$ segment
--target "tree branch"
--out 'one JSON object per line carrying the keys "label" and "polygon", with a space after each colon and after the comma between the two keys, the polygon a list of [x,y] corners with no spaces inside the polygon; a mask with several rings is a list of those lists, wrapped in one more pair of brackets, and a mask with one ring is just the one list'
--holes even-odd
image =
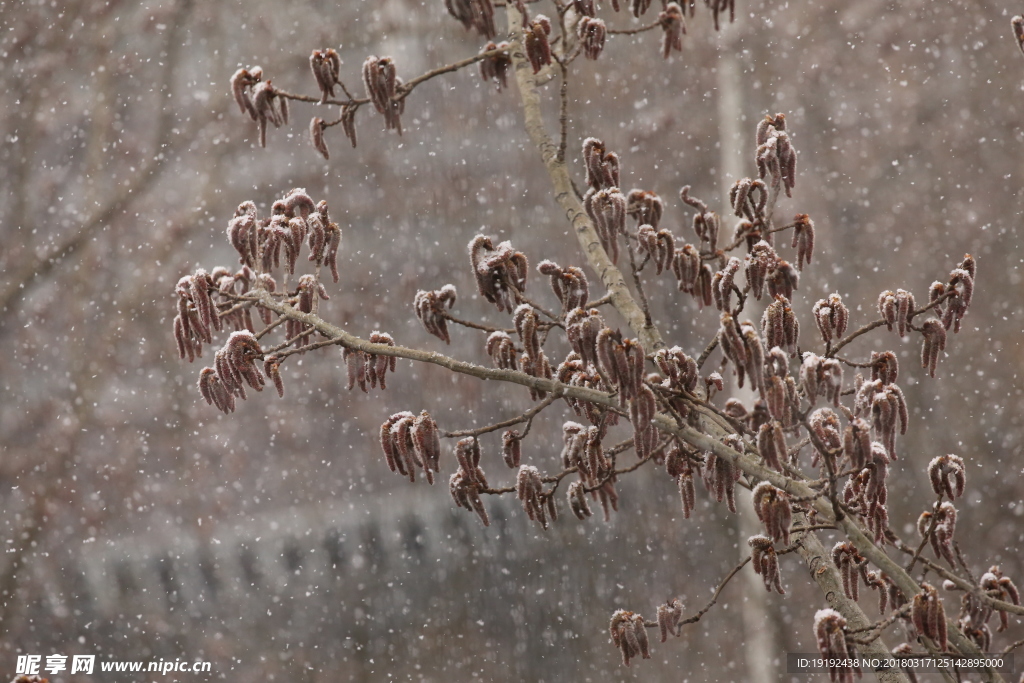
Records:
{"label": "tree branch", "polygon": [[592,269],[599,277],[611,296],[612,303],[639,338],[648,354],[665,346],[660,333],[654,325],[647,324],[642,310],[629,291],[622,273],[612,261],[602,247],[595,229],[575,193],[565,162],[558,159],[559,146],[551,138],[545,129],[534,75],[525,54],[522,41],[522,14],[512,5],[507,11],[511,41],[510,51],[523,106],[526,131],[539,150],[544,164],[552,181],[556,201],[563,210]]}
{"label": "tree branch", "polygon": [[[828,605],[843,615],[847,622],[847,628],[851,631],[866,630],[873,624],[863,611],[858,603],[847,597],[843,589],[841,576],[830,559],[830,555],[813,532],[806,532],[800,536],[799,553],[806,563],[809,572],[823,594]],[[861,654],[872,657],[887,658],[892,656],[891,651],[880,637],[861,647]],[[878,679],[884,683],[909,683],[909,679],[903,670],[892,669],[878,672]]]}
{"label": "tree branch", "polygon": [[[710,419],[701,419],[701,426],[710,433],[703,433],[688,424],[679,424],[670,416],[658,413],[651,422],[660,430],[676,436],[698,449],[711,452],[733,463],[751,478],[767,481],[794,497],[810,499],[819,516],[827,523],[834,523],[858,549],[862,554],[893,579],[906,596],[911,597],[921,592],[921,588],[903,569],[868,538],[855,520],[848,516],[838,520],[833,519],[831,501],[818,497],[818,493],[804,482],[789,478],[760,464],[752,450],[750,455],[743,454],[722,443],[721,439],[731,432]],[[553,380],[534,377],[518,371],[489,368],[448,357],[443,354],[404,347],[370,343],[309,313],[302,313],[286,303],[276,300],[264,291],[258,290],[250,294],[260,305],[277,313],[308,324],[335,343],[372,354],[398,357],[434,364],[455,372],[487,380],[503,381],[611,407],[619,405],[617,398],[605,392],[583,387],[565,385]],[[950,642],[963,654],[979,654],[977,646],[962,633],[955,622],[950,622],[947,628]],[[837,600],[838,609],[848,621],[863,625],[868,623],[856,603]],[[816,581],[825,576],[832,576],[829,580],[839,582],[838,573],[828,570],[821,574],[813,574]],[[987,670],[988,681],[1003,681],[997,672]],[[824,551],[813,550],[815,554],[825,557]]]}

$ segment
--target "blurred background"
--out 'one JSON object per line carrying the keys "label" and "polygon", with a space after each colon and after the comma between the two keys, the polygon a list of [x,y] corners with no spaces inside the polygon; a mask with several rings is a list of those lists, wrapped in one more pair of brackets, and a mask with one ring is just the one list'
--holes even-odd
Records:
{"label": "blurred background", "polygon": [[[811,618],[825,603],[795,554],[781,559],[786,596],[764,595],[757,583],[738,576],[705,618],[628,670],[608,640],[607,619],[619,607],[652,614],[657,603],[679,595],[692,615],[747,550],[740,520],[699,490],[695,517],[684,521],[674,483],[662,470],[646,466],[620,484],[621,510],[607,523],[564,516],[546,533],[530,524],[515,499],[487,499],[491,528],[454,506],[445,487],[391,475],[375,442],[379,425],[394,411],[428,409],[445,430],[463,429],[516,415],[530,406],[529,393],[402,362],[386,392],[348,392],[340,350],[313,353],[285,367],[286,399],[262,392],[225,417],[203,402],[195,387],[201,363],[179,362],[172,334],[175,281],[199,267],[238,266],[224,230],[237,204],[250,199],[265,208],[294,186],[328,202],[343,231],[341,280],[320,312],[360,337],[380,328],[402,343],[485,364],[484,333],[454,328],[450,347],[425,333],[410,307],[415,291],[453,283],[461,294],[454,313],[504,327],[509,323],[476,295],[464,246],[478,231],[511,241],[532,259],[582,265],[574,238],[553,199],[537,152],[525,135],[515,84],[501,93],[473,67],[421,85],[407,101],[403,138],[387,132],[369,107],[357,113],[358,149],[330,128],[328,162],[308,142],[309,117],[335,118],[337,110],[296,103],[291,125],[269,131],[267,149],[259,149],[255,125],[236,110],[227,82],[237,68],[259,65],[279,89],[317,94],[307,61],[311,49],[335,47],[345,60],[341,79],[360,94],[359,68],[367,55],[392,55],[403,78],[476,53],[484,42],[448,16],[443,1],[80,2],[0,4],[0,129],[0,543],[0,676],[12,677],[17,654],[96,654],[101,659],[199,659],[212,662],[212,678],[305,681],[365,680],[716,681],[786,678],[784,653],[815,651]],[[579,185],[581,139],[597,135],[623,158],[622,186],[654,190],[667,201],[663,226],[691,241],[690,214],[677,199],[682,184],[724,214],[727,190],[738,175],[753,175],[753,128],[764,113],[784,112],[801,161],[794,198],[781,200],[777,216],[808,212],[818,227],[818,246],[797,292],[806,349],[814,346],[810,305],[840,291],[857,326],[875,318],[878,292],[903,286],[921,300],[969,251],[980,265],[974,305],[931,380],[919,367],[919,342],[883,332],[848,346],[846,356],[865,361],[872,350],[895,350],[913,419],[890,478],[890,524],[906,538],[931,496],[924,467],[934,455],[958,452],[968,463],[968,493],[959,504],[961,547],[977,576],[993,564],[1024,586],[1021,334],[1021,104],[1024,67],[1008,22],[1020,7],[983,2],[738,2],[736,22],[716,33],[703,5],[690,21],[682,52],[662,61],[658,32],[610,38],[600,61],[578,61],[570,91],[569,157]],[[717,316],[649,273],[654,318],[671,341],[696,356],[717,329]],[[558,468],[561,423],[572,414],[560,403],[536,420],[523,459],[547,471]],[[500,435],[483,438],[484,465],[493,486],[514,481],[500,459]],[[602,9],[611,28],[635,28],[656,19],[657,6],[640,20]],[[552,132],[557,84],[541,88]],[[550,305],[555,299],[535,274],[531,294]],[[993,650],[1024,637],[1018,619]],[[874,617],[874,595],[861,600]]]}

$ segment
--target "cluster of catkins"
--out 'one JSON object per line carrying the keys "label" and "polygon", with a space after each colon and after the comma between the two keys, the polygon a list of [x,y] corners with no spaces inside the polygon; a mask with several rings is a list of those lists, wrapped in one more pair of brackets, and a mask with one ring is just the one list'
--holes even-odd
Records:
{"label": "cluster of catkins", "polygon": [[266,134],[268,121],[277,128],[288,123],[289,117],[288,99],[272,86],[270,80],[262,81],[263,72],[261,67],[257,66],[248,69],[240,68],[231,78],[232,93],[242,113],[248,114],[253,121],[257,122],[261,147],[266,147]]}
{"label": "cluster of catkins", "polygon": [[795,184],[797,154],[791,143],[786,127],[786,122],[784,114],[777,114],[773,117],[768,115],[758,124],[756,136],[757,151],[755,159],[759,176],[763,180],[766,176],[770,176],[772,186],[776,187],[781,183],[784,187],[786,193],[789,197]]}
{"label": "cluster of catkins", "polygon": [[[988,625],[994,611],[999,611],[999,625],[997,630],[1001,632],[1009,628],[1009,614],[1004,610],[996,610],[992,604],[981,599],[971,591],[964,591],[957,623],[967,637],[974,641],[982,652],[990,651],[992,632]],[[1005,576],[998,566],[993,566],[981,576],[977,586],[990,598],[1016,605],[1021,605],[1021,596],[1019,590],[1009,577]],[[958,590],[959,586],[947,580],[943,586],[948,590]]]}
{"label": "cluster of catkins", "polygon": [[[623,664],[629,666],[632,659],[639,656],[645,659],[651,658],[645,620],[640,614],[620,609],[613,613],[609,625],[609,631],[613,645],[621,652]],[[680,636],[682,628],[682,602],[677,598],[673,598],[657,607],[657,622],[660,633],[660,642],[666,642],[668,635]]]}
{"label": "cluster of catkins", "polygon": [[[797,251],[795,267],[780,257],[775,250],[765,215],[769,192],[763,180],[740,179],[729,194],[736,214],[743,219],[736,226],[737,243],[747,242],[748,254],[745,260],[731,256],[719,271],[714,272],[709,262],[717,259],[721,219],[703,201],[690,195],[690,186],[680,191],[680,201],[694,209],[692,226],[700,245],[684,244],[668,230],[659,228],[665,205],[655,192],[635,189],[624,195],[619,188],[620,158],[595,137],[584,140],[582,153],[588,190],[584,197],[583,206],[594,227],[602,246],[612,261],[617,263],[619,255],[619,236],[635,237],[640,256],[653,263],[658,274],[671,270],[678,281],[680,290],[691,294],[701,307],[714,304],[720,311],[731,312],[733,292],[740,291],[734,280],[740,270],[744,271],[749,289],[758,300],[766,293],[781,303],[769,312],[763,324],[770,346],[783,346],[795,354],[798,330],[790,308],[787,322],[783,316],[799,284],[799,270],[811,261],[814,244],[814,224],[806,214],[798,214],[790,227],[793,231],[792,245]],[[770,127],[776,133],[770,140],[786,139],[787,159],[796,159],[784,133]],[[630,233],[626,227],[626,216],[637,219],[636,233]],[[769,119],[784,127],[785,117],[780,114]]]}
{"label": "cluster of catkins", "polygon": [[770,592],[774,589],[780,594],[786,594],[781,584],[781,577],[777,553],[774,548],[772,540],[765,535],[756,535],[748,538],[748,544],[751,548],[751,561],[755,572],[762,577],[766,590]]}
{"label": "cluster of catkins", "polygon": [[535,75],[544,67],[552,63],[552,52],[549,37],[551,33],[551,22],[545,15],[539,15],[524,24],[524,46],[527,58]]}
{"label": "cluster of catkins", "polygon": [[[323,50],[312,50],[310,57],[310,68],[321,94],[320,104],[324,104],[335,95],[335,87],[340,85],[343,91],[348,92],[340,78],[341,60],[336,50],[328,48]],[[327,160],[330,156],[324,133],[329,124],[318,117],[312,117],[310,125],[310,133],[312,146]],[[354,121],[354,117],[357,106],[350,102],[343,105],[341,123],[346,136],[354,148],[357,142]]]}
{"label": "cluster of catkins", "polygon": [[773,541],[789,545],[790,539],[790,528],[792,521],[792,508],[790,496],[765,480],[754,487],[752,494],[754,508],[759,520],[764,524],[767,534]]}
{"label": "cluster of catkins", "polygon": [[941,653],[947,650],[947,628],[945,612],[942,601],[935,587],[927,583],[921,583],[922,592],[914,596],[911,606],[911,620],[918,633],[933,640]]}
{"label": "cluster of catkins", "polygon": [[323,266],[330,268],[334,282],[338,282],[337,256],[341,240],[341,230],[330,218],[326,201],[314,202],[303,188],[292,189],[284,198],[274,201],[270,217],[259,218],[255,204],[250,201],[242,203],[229,223],[227,231],[228,239],[239,255],[240,263],[265,273],[281,268],[283,263],[288,275],[294,275],[303,243],[307,244],[309,251],[308,260],[318,267]]}
{"label": "cluster of catkins", "polygon": [[937,502],[931,511],[925,511],[919,517],[917,527],[922,539],[927,538],[937,558],[945,559],[951,567],[956,568],[956,562],[953,546],[953,537],[956,529],[957,511],[952,502],[963,495],[966,482],[964,459],[954,454],[948,454],[933,458],[928,465],[928,475],[934,493],[949,500]]}
{"label": "cluster of catkins", "polygon": [[445,4],[449,14],[463,24],[465,30],[474,30],[485,39],[489,40],[496,35],[493,6],[490,0],[445,0]]}
{"label": "cluster of catkins", "polygon": [[[608,31],[604,21],[596,16],[597,6],[595,0],[573,0],[572,7],[579,19],[576,25],[576,31],[582,53],[589,59],[597,59],[602,52]],[[672,50],[682,51],[682,37],[686,32],[686,11],[679,2],[662,2],[663,9],[658,16],[658,24],[662,30],[662,54],[665,59],[669,57]],[[735,19],[734,0],[705,0],[705,5],[711,9],[713,15],[715,30],[720,29],[719,14],[728,8],[731,22]],[[650,8],[651,0],[624,0],[635,19],[643,16]],[[612,0],[612,9],[616,12],[620,11],[620,0]],[[694,15],[696,2],[689,2],[690,16]]]}
{"label": "cluster of catkins", "polygon": [[649,642],[646,632],[645,621],[641,615],[624,610],[618,610],[612,616],[609,627],[610,634],[615,647],[621,650],[623,664],[629,667],[631,659],[641,656],[645,659],[650,659]]}
{"label": "cluster of catkins", "polygon": [[[279,395],[285,394],[279,366],[288,354],[273,353],[264,358],[256,336],[252,310],[256,310],[265,326],[274,323],[274,313],[257,302],[245,301],[245,295],[260,289],[279,296],[302,312],[313,312],[316,298],[329,298],[317,275],[307,274],[300,277],[293,292],[282,292],[271,272],[282,269],[285,284],[294,275],[303,245],[309,246],[308,260],[317,268],[329,267],[335,282],[339,279],[337,260],[342,231],[330,220],[326,201],[315,203],[303,189],[295,189],[273,203],[270,216],[260,219],[254,201],[240,204],[227,227],[227,238],[239,255],[240,269],[234,273],[221,266],[208,273],[200,267],[193,275],[180,278],[175,289],[178,311],[174,321],[174,334],[180,357],[191,361],[202,355],[204,344],[213,344],[213,333],[227,328],[235,330],[222,349],[217,352],[214,366],[202,369],[198,384],[201,395],[210,404],[225,412],[234,411],[236,398],[245,399],[245,385],[260,392],[266,380],[253,363],[257,359],[264,359],[263,372],[272,380]],[[284,327],[289,344],[305,345],[313,329],[300,321],[289,319]],[[362,374],[372,385],[379,381],[383,387],[383,372],[377,358],[374,367]],[[255,82],[250,70],[238,77],[242,83]],[[378,343],[395,343],[385,333],[378,333]],[[244,88],[241,92],[243,103],[248,101]]]}
{"label": "cluster of catkins", "polygon": [[919,331],[922,336],[922,367],[929,371],[930,376],[934,377],[939,356],[945,349],[948,331],[951,327],[954,333],[959,332],[962,320],[972,301],[977,268],[975,259],[968,253],[960,265],[952,271],[947,282],[934,281],[929,289],[929,303],[936,316],[928,319],[918,328],[913,325],[912,319],[924,310],[917,310],[913,294],[903,289],[882,291],[878,299],[878,310],[889,331],[895,329],[900,337],[906,337],[909,330]]}
{"label": "cluster of catkins", "polygon": [[[730,512],[736,513],[735,490],[735,485],[742,473],[739,467],[730,459],[719,455],[713,452],[706,452],[702,476],[705,487],[718,502],[726,501]],[[723,441],[726,445],[740,452],[744,450],[742,439],[738,434],[726,436]]]}
{"label": "cluster of catkins", "polygon": [[409,478],[414,483],[416,479],[416,468],[422,469],[429,484],[433,484],[434,473],[439,471],[440,445],[440,434],[437,424],[427,412],[423,410],[418,417],[409,411],[393,414],[380,428],[380,442],[388,465],[391,470]]}
{"label": "cluster of catkins", "polygon": [[215,367],[206,367],[201,370],[198,385],[201,394],[208,404],[213,405],[225,413],[233,412],[236,398],[246,399],[245,384],[259,393],[265,384],[265,379],[255,364],[256,360],[263,358],[263,352],[255,336],[247,330],[233,332],[224,346],[215,354]]}
{"label": "cluster of catkins", "polygon": [[860,677],[860,670],[854,667],[842,666],[843,660],[847,660],[854,652],[852,645],[847,643],[846,634],[847,620],[838,612],[832,609],[822,609],[817,612],[814,619],[814,629],[819,650],[823,657],[829,660],[829,670],[830,680],[834,683],[852,683],[855,673]]}
{"label": "cluster of catkins", "polygon": [[666,451],[665,463],[667,473],[676,480],[679,489],[684,518],[689,519],[695,507],[694,467],[696,463],[699,469],[699,461],[696,461],[696,456],[683,447],[676,439]]}
{"label": "cluster of catkins", "polygon": [[484,53],[490,53],[480,61],[480,76],[486,82],[493,81],[497,86],[499,92],[504,88],[508,88],[508,73],[512,66],[512,61],[509,52],[510,45],[506,40],[499,43],[489,42],[484,49]]}
{"label": "cluster of catkins", "polygon": [[[320,105],[335,97],[337,87],[341,87],[348,99],[343,105],[340,120],[329,123],[316,115],[310,119],[310,144],[326,159],[331,158],[324,133],[328,127],[341,123],[344,132],[354,148],[357,143],[355,124],[355,113],[364,100],[353,100],[340,77],[342,62],[338,52],[331,48],[312,50],[309,58],[310,68],[320,93]],[[267,123],[279,127],[289,123],[289,99],[295,97],[272,86],[269,80],[264,81],[262,68],[258,66],[238,69],[231,79],[232,94],[242,113],[250,116],[258,125],[260,145],[266,147]],[[363,63],[362,77],[367,99],[377,112],[383,116],[386,130],[395,130],[402,134],[401,116],[404,112],[405,98],[401,89],[402,79],[397,76],[394,61],[391,57],[379,57],[370,55]],[[490,61],[493,77],[500,76],[502,84],[510,61],[506,55],[507,65],[499,70],[493,66],[493,60],[484,60],[482,68]],[[468,6],[490,7],[490,0],[462,0]],[[493,17],[488,34],[493,36]]]}
{"label": "cluster of catkins", "polygon": [[549,522],[557,520],[557,511],[552,494],[544,492],[542,479],[539,471],[536,467],[528,465],[522,465],[519,469],[516,482],[516,493],[524,508],[530,520],[538,523],[543,529],[547,529]]}
{"label": "cluster of catkins", "polygon": [[526,280],[528,263],[524,254],[513,249],[509,241],[501,242],[496,248],[490,238],[483,235],[476,235],[469,245],[470,258],[479,293],[489,302],[495,304],[499,311],[512,312],[521,300],[521,296],[526,290]]}
{"label": "cluster of catkins", "polygon": [[[397,357],[371,353],[353,348],[344,348],[343,357],[347,365],[348,383],[349,391],[358,385],[363,392],[368,392],[368,388],[375,388],[378,384],[382,390],[386,388],[386,374],[389,369],[393,374],[396,366]],[[390,334],[374,330],[369,337],[369,342],[391,347],[395,347],[395,342]]]}
{"label": "cluster of catkins", "polygon": [[342,62],[336,50],[328,48],[323,50],[312,50],[309,60],[311,71],[321,93],[320,104],[325,104],[328,98],[335,96],[335,86],[342,85],[340,78],[340,73]]}
{"label": "cluster of catkins", "polygon": [[[521,297],[526,288],[527,258],[506,242],[496,245],[482,234],[470,241],[470,260],[480,294],[501,311],[511,313],[513,331],[493,330],[487,337],[485,349],[495,368],[520,371],[535,377],[556,379],[563,384],[617,392],[634,425],[634,444],[639,458],[644,459],[658,453],[658,432],[653,424],[658,402],[644,375],[645,352],[639,342],[607,327],[597,309],[587,309],[590,287],[583,271],[573,266],[563,268],[549,259],[538,264],[539,273],[546,276],[561,305],[561,314],[572,351],[554,372],[541,346],[555,323],[541,320],[541,312]],[[618,423],[618,413],[609,408],[565,396],[566,404],[592,424],[588,429],[577,423],[567,423],[563,458],[566,467],[576,467],[581,480],[568,488],[568,502],[575,516],[583,520],[591,515],[588,498],[600,500],[606,520],[618,501],[611,461],[601,453],[601,440],[609,427]],[[520,464],[523,437],[513,429],[503,433],[503,458],[508,466],[519,470],[517,491],[529,516],[544,527],[556,513],[550,493],[545,493],[537,469]],[[447,310],[455,301],[455,287],[448,285],[437,291],[418,291],[414,301],[415,312],[428,332],[449,343],[448,321],[452,319]],[[650,376],[667,389],[693,391],[697,378],[696,363],[676,348],[679,357],[663,356],[660,362],[671,377]],[[545,397],[546,391],[530,389],[535,401]]]}
{"label": "cluster of catkins", "polygon": [[449,481],[450,494],[457,505],[476,513],[485,526],[489,526],[489,519],[479,494],[488,489],[487,481],[483,471],[480,467],[481,451],[476,437],[468,437],[457,442],[455,449],[455,455],[460,467],[451,477]]}
{"label": "cluster of catkins", "polygon": [[849,542],[838,542],[832,549],[832,561],[841,574],[844,593],[848,598],[855,601],[859,600],[859,582],[862,578],[866,585],[871,585],[872,581],[868,578],[867,562],[854,545]]}
{"label": "cluster of catkins", "polygon": [[396,130],[401,136],[402,130],[400,117],[404,113],[405,101],[404,97],[397,97],[402,81],[396,74],[396,68],[392,57],[384,57],[370,56],[364,62],[362,70],[363,81],[368,98],[378,113],[384,117],[386,130]]}
{"label": "cluster of catkins", "polygon": [[918,520],[917,527],[919,534],[922,538],[928,538],[936,557],[943,558],[948,562],[951,567],[956,567],[956,563],[952,544],[956,526],[957,510],[951,502],[945,501],[936,505],[933,511],[926,511],[921,514]]}
{"label": "cluster of catkins", "polygon": [[226,324],[236,330],[255,330],[249,308],[220,311],[220,305],[211,298],[211,292],[232,296],[238,294],[237,289],[240,284],[244,293],[256,279],[255,273],[246,265],[241,270],[233,275],[227,268],[219,267],[209,274],[201,267],[193,275],[181,277],[174,290],[177,296],[177,313],[173,325],[179,357],[193,362],[195,358],[202,356],[203,344],[213,344],[213,332],[220,332]]}
{"label": "cluster of catkins", "polygon": [[587,495],[601,502],[605,521],[610,520],[610,511],[617,508],[618,497],[614,487],[615,475],[612,467],[613,463],[603,452],[602,441],[606,433],[607,424],[602,422],[600,426],[586,427],[576,422],[568,421],[563,424],[563,447],[561,455],[562,464],[565,469],[575,469],[580,479],[570,485],[567,495],[570,508],[578,519],[583,520],[592,515],[587,499]]}
{"label": "cluster of catkins", "polygon": [[445,309],[451,309],[456,300],[456,288],[450,283],[438,290],[432,291],[419,290],[414,298],[414,309],[418,318],[424,326],[427,332],[443,340],[446,344],[450,344],[450,337],[447,325],[447,319]]}

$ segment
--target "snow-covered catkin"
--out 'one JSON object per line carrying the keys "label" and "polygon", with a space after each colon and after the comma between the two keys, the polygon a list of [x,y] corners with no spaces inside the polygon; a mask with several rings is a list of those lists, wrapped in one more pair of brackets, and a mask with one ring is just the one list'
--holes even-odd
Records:
{"label": "snow-covered catkin", "polygon": [[758,147],[755,160],[761,180],[770,175],[773,188],[783,184],[787,196],[792,196],[791,192],[795,185],[797,153],[793,147],[786,128],[786,120],[784,114],[777,114],[773,117],[768,115],[758,124],[756,138]]}
{"label": "snow-covered catkin", "polygon": [[390,57],[382,57],[370,56],[364,61],[362,75],[367,95],[376,110],[384,117],[386,130],[396,130],[401,136],[402,130],[400,117],[404,109],[404,99],[395,99],[401,81],[397,78],[394,60]]}
{"label": "snow-covered catkin", "polygon": [[940,652],[945,652],[947,648],[947,629],[945,613],[942,602],[936,589],[928,583],[921,583],[922,592],[913,597],[911,612],[911,618],[915,627],[920,634],[933,640]]}
{"label": "snow-covered catkin", "polygon": [[837,666],[848,659],[851,654],[846,642],[846,619],[838,612],[829,608],[817,611],[814,620],[814,630],[819,651],[824,658],[830,660],[829,673],[831,681],[838,683],[852,683],[855,669],[848,666]]}
{"label": "snow-covered catkin", "polygon": [[614,152],[608,151],[602,141],[593,137],[587,137],[583,143],[582,155],[585,166],[587,186],[595,190],[617,188],[619,184],[620,163],[618,157]]}
{"label": "snow-covered catkin", "polygon": [[832,561],[841,574],[844,592],[847,597],[855,601],[859,599],[859,581],[865,561],[855,546],[849,542],[838,542],[832,549]]}
{"label": "snow-covered catkin", "polygon": [[828,299],[821,299],[814,306],[812,310],[818,329],[823,341],[827,344],[831,342],[833,338],[841,338],[845,332],[849,322],[849,312],[838,294],[831,294]]}
{"label": "snow-covered catkin", "polygon": [[237,70],[231,79],[231,85],[232,93],[242,113],[247,114],[255,121],[258,117],[252,101],[251,88],[262,80],[262,68],[258,66]]}
{"label": "snow-covered catkin", "polygon": [[428,333],[438,337],[450,345],[450,339],[445,312],[446,308],[450,309],[454,305],[456,298],[456,290],[454,285],[448,284],[438,290],[432,291],[419,290],[414,299],[414,308],[417,316]]}
{"label": "snow-covered catkin", "polygon": [[570,484],[567,492],[567,496],[571,511],[581,522],[593,514],[589,506],[588,499],[585,487],[582,481],[577,481]]}
{"label": "snow-covered catkin", "polygon": [[521,458],[521,444],[522,438],[517,430],[506,430],[502,435],[502,447],[503,459],[506,465],[511,469],[516,469],[520,466]]}
{"label": "snow-covered catkin", "polygon": [[499,92],[503,89],[508,87],[508,73],[512,66],[512,61],[508,51],[509,44],[505,42],[498,43],[490,42],[484,47],[484,52],[494,53],[481,60],[480,65],[480,74],[483,81],[488,82],[494,82]]}
{"label": "snow-covered catkin", "polygon": [[[706,453],[702,476],[706,488],[715,498],[717,502],[726,501],[729,511],[736,513],[735,494],[735,485],[739,478],[741,471],[727,458],[719,456],[713,452]],[[741,438],[735,434],[723,440],[731,447],[742,452],[743,448]]]}
{"label": "snow-covered catkin", "polygon": [[939,357],[945,349],[947,337],[946,328],[939,319],[931,318],[922,323],[921,331],[923,340],[922,345],[921,363],[922,367],[928,370],[930,376],[934,378]]}
{"label": "snow-covered catkin", "polygon": [[734,285],[734,279],[742,264],[740,260],[735,257],[731,257],[724,268],[716,273],[713,278],[712,284],[713,296],[715,302],[716,308],[721,311],[729,311],[731,308],[731,297]]}
{"label": "snow-covered catkin", "polygon": [[783,429],[781,423],[775,420],[761,424],[757,436],[757,450],[767,466],[779,472],[783,472],[783,464],[788,457],[788,452]]}
{"label": "snow-covered catkin", "polygon": [[755,511],[759,519],[765,527],[767,535],[774,541],[789,545],[790,539],[790,528],[792,520],[792,508],[789,495],[766,481],[761,481],[753,490],[753,503]]}
{"label": "snow-covered catkin", "polygon": [[[389,370],[394,373],[397,361],[397,357],[366,352],[366,372],[372,389],[379,384],[381,390],[386,389],[386,374]],[[396,345],[392,336],[388,333],[374,330],[368,339],[370,343],[391,347]]]}
{"label": "snow-covered catkin", "polygon": [[1023,55],[1024,53],[1024,17],[1017,15],[1011,19],[1011,25],[1015,39]]}
{"label": "snow-covered catkin", "polygon": [[604,48],[607,32],[606,25],[602,19],[591,17],[583,16],[577,25],[577,35],[582,46],[584,56],[588,59],[597,60]]}
{"label": "snow-covered catkin", "polygon": [[496,33],[492,0],[451,0],[446,3],[449,14],[462,23],[466,30],[474,30],[486,40],[493,38]]}
{"label": "snow-covered catkin", "polygon": [[544,529],[548,528],[548,507],[544,499],[543,484],[539,470],[535,467],[527,465],[521,465],[517,476],[516,493],[523,506],[524,510],[531,521],[534,521]]}
{"label": "snow-covered catkin", "polygon": [[957,567],[952,543],[956,527],[957,511],[951,502],[944,501],[930,512],[926,511],[920,515],[918,522],[918,533],[923,538],[928,537],[932,548],[937,558],[945,558],[951,567]]}
{"label": "snow-covered catkin", "polygon": [[326,103],[327,99],[335,95],[335,86],[340,83],[341,58],[334,49],[328,48],[324,50],[313,50],[309,59],[311,69],[321,94],[320,104]]}
{"label": "snow-covered catkin", "polygon": [[524,27],[524,45],[528,61],[529,61],[535,75],[544,67],[552,62],[552,53],[549,38],[551,31],[551,22],[545,15],[538,15]]}
{"label": "snow-covered catkin", "polygon": [[665,642],[669,634],[677,637],[681,634],[682,602],[677,598],[673,598],[657,607],[657,620],[661,637],[661,642]]}
{"label": "snow-covered catkin", "polygon": [[280,372],[280,368],[281,360],[275,354],[266,358],[264,362],[264,372],[272,381],[280,397],[284,398],[284,387],[282,378]]}
{"label": "snow-covered catkin", "polygon": [[798,270],[802,270],[805,264],[810,264],[813,253],[815,236],[814,226],[813,222],[807,214],[797,214],[794,219],[794,231],[792,243],[792,247],[797,248],[798,252],[796,266]]}
{"label": "snow-covered catkin", "polygon": [[766,282],[768,293],[773,297],[782,296],[791,301],[793,298],[793,292],[798,289],[799,279],[799,271],[796,269],[787,261],[779,259],[774,265],[767,275]]}
{"label": "snow-covered catkin", "polygon": [[627,203],[626,214],[637,221],[637,225],[649,225],[657,231],[664,209],[663,202],[656,193],[639,189],[633,189],[627,196]]}
{"label": "snow-covered catkin", "polygon": [[667,60],[672,50],[682,51],[682,37],[686,32],[685,15],[677,2],[670,2],[660,14],[658,20],[663,31],[662,42],[662,57]]}
{"label": "snow-covered catkin", "polygon": [[629,666],[632,659],[641,655],[645,660],[650,658],[649,647],[644,619],[641,615],[624,610],[618,610],[612,616],[609,627],[610,632],[614,646],[620,649],[624,666]]}
{"label": "snow-covered catkin", "polygon": [[[1019,590],[1009,577],[1004,576],[999,566],[992,566],[981,578],[978,586],[993,598],[1019,606],[1021,602],[1021,595]],[[1009,614],[1004,610],[999,610],[1000,624],[998,628],[999,632],[1005,631],[1009,626]],[[987,616],[984,621],[988,620]]]}
{"label": "snow-covered catkin", "polygon": [[786,594],[781,584],[781,576],[777,554],[773,546],[771,539],[763,535],[756,535],[748,538],[748,544],[751,548],[751,561],[754,571],[762,577],[766,590],[770,592],[774,589],[780,594]]}
{"label": "snow-covered catkin", "polygon": [[313,117],[310,124],[310,128],[311,142],[315,150],[321,154],[326,159],[330,158],[329,152],[324,135],[325,122],[318,117]]}
{"label": "snow-covered catkin", "polygon": [[932,488],[936,495],[944,495],[953,501],[963,495],[965,484],[965,466],[962,458],[954,454],[948,454],[933,458],[928,465],[928,474]]}
{"label": "snow-covered catkin", "polygon": [[791,307],[788,298],[776,294],[775,300],[766,308],[762,318],[762,331],[765,337],[766,346],[770,349],[776,347],[784,349],[792,356],[796,355],[799,339],[799,324]]}

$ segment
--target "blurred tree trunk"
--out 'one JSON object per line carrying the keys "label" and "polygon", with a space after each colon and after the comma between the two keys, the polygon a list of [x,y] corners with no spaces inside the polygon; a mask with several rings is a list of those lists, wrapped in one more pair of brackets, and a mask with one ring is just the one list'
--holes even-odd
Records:
{"label": "blurred tree trunk", "polygon": [[[720,142],[719,184],[724,204],[721,210],[724,227],[729,224],[732,210],[728,203],[729,189],[734,182],[744,176],[743,149],[749,148],[749,143],[744,147],[742,138],[744,129],[749,130],[752,126],[741,127],[743,112],[741,70],[735,52],[739,27],[731,26],[726,29],[720,48],[717,69],[719,138]],[[761,576],[751,571],[742,573],[744,594],[741,610],[743,621],[747,680],[753,683],[771,683],[779,679],[775,660],[779,651],[775,637],[766,593]],[[740,514],[736,519],[740,560],[750,553],[745,539],[763,532],[753,507],[750,491],[740,490],[737,503]],[[750,405],[757,397],[752,395],[744,403]]]}

